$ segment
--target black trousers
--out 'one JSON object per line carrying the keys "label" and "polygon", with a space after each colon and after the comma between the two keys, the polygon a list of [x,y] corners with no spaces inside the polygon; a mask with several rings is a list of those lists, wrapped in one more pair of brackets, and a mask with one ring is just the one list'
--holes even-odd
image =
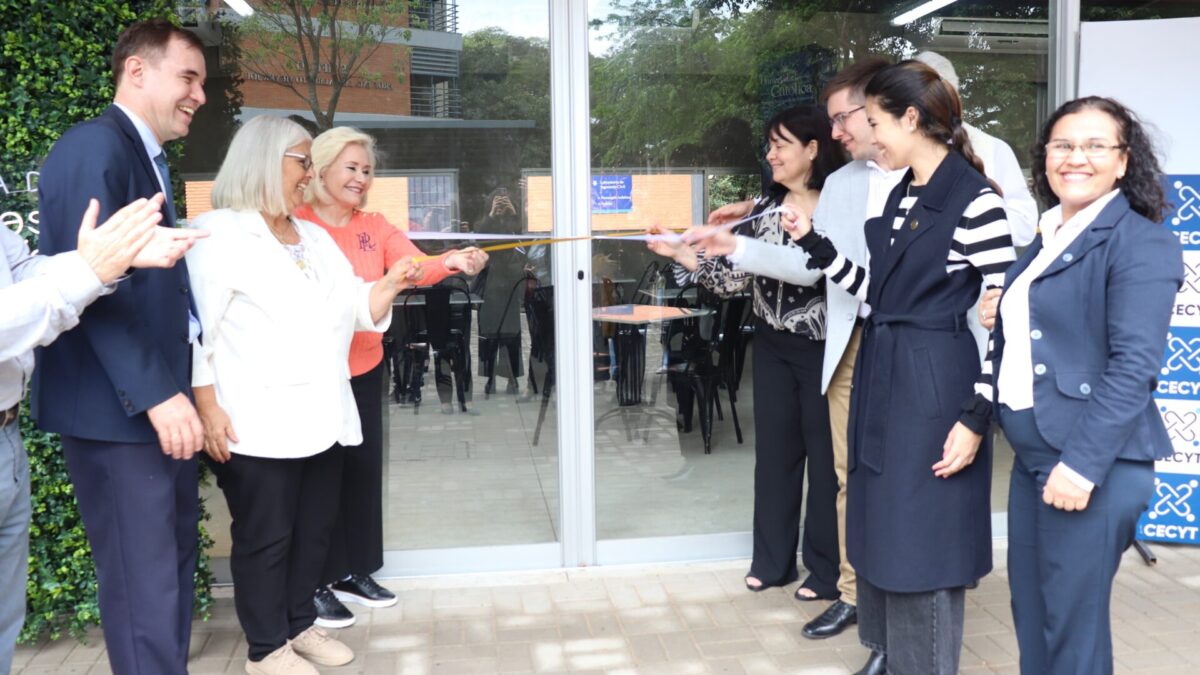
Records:
{"label": "black trousers", "polygon": [[837,479],[834,469],[832,443],[827,401],[820,391],[824,344],[790,332],[778,331],[760,321],[756,325],[753,374],[756,451],[753,540],[753,558],[750,574],[768,585],[784,585],[798,578],[796,559],[805,470],[807,461],[809,491],[801,558],[811,575],[804,585],[823,596],[836,596],[839,564],[836,510]]}
{"label": "black trousers", "polygon": [[315,623],[316,615],[312,594],[320,582],[337,509],[341,480],[343,449],[336,445],[320,454],[301,459],[271,459],[234,454],[226,464],[209,463],[226,498],[232,519],[232,546],[230,564],[234,583],[235,608],[249,646],[249,659],[257,662]]}
{"label": "black trousers", "polygon": [[197,460],[179,461],[164,455],[158,443],[119,444],[62,436],[62,447],[95,562],[98,580],[98,599],[109,663],[114,673],[137,675],[186,674],[193,606],[194,578],[198,546],[197,525],[199,508]]}
{"label": "black trousers", "polygon": [[350,379],[361,423],[363,440],[361,445],[344,447],[342,476],[339,505],[322,579],[322,583],[331,583],[352,574],[369,575],[383,566],[383,432],[382,389],[384,368],[382,363],[369,371]]}
{"label": "black trousers", "polygon": [[1110,608],[1112,585],[1124,551],[1133,544],[1138,517],[1145,511],[1154,489],[1154,463],[1117,460],[1102,484],[1095,487],[1084,510],[1073,512],[1059,510],[1041,500],[1048,474],[1060,460],[1060,453],[1045,442],[1037,429],[1033,409],[1016,411],[1000,406],[999,420],[1016,454],[1010,481],[1008,518],[1009,536],[1008,564],[1013,617],[1020,654],[1020,671],[1025,675],[1102,675],[1113,672]]}

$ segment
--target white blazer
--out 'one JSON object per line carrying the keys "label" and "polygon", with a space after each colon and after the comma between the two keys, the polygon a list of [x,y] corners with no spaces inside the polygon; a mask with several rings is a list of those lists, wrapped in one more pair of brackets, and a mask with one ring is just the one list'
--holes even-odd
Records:
{"label": "white blazer", "polygon": [[391,311],[377,324],[370,319],[369,284],[356,277],[348,260],[328,234],[312,222],[294,220],[319,279],[309,280],[270,231],[259,212],[222,209],[203,214],[193,221],[193,227],[210,231],[212,236],[201,240],[185,255],[203,334],[193,350],[193,386],[215,385],[217,401],[229,416],[239,441],[228,446],[234,454],[271,458],[299,458],[315,455],[338,443],[351,446],[362,442],[361,427],[351,387],[348,365],[349,346],[355,330],[384,331],[391,322]]}

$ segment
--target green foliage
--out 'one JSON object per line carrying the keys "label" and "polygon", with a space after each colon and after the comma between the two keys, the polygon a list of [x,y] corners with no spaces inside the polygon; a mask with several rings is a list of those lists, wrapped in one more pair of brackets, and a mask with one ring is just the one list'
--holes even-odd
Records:
{"label": "green foliage", "polygon": [[[160,16],[171,17],[175,4],[167,0],[91,0],[75,2],[28,2],[24,0],[0,0],[0,28],[3,40],[0,63],[0,134],[6,141],[0,157],[0,174],[12,194],[0,193],[0,210],[28,213],[36,210],[36,193],[24,191],[26,174],[36,170],[54,142],[72,125],[101,113],[110,103],[114,94],[109,62],[110,51],[122,29],[136,20]],[[42,636],[81,635],[88,627],[99,623],[94,566],[57,437],[40,431],[24,413],[20,424],[29,456],[33,492],[27,618],[20,640],[27,641]],[[196,578],[196,608],[205,617],[211,605],[211,574],[203,548]],[[22,233],[35,245],[36,230],[23,228]],[[201,527],[201,544],[206,548],[211,541]],[[182,208],[182,183],[175,187]]]}
{"label": "green foliage", "polygon": [[550,119],[549,46],[545,40],[510,35],[498,28],[486,28],[464,36],[461,63],[462,118],[472,120],[531,120],[540,128],[521,146],[520,167],[550,167],[550,135],[547,127]]}
{"label": "green foliage", "polygon": [[756,197],[761,193],[762,178],[758,175],[740,174],[709,175],[708,188],[708,204],[710,208],[714,208]]}

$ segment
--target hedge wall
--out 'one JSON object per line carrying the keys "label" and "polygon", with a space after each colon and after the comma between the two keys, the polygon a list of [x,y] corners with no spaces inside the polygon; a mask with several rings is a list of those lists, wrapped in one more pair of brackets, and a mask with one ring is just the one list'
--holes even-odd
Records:
{"label": "hedge wall", "polygon": [[[73,124],[99,114],[111,101],[114,94],[108,57],[120,31],[138,19],[172,16],[175,3],[164,0],[80,0],[69,2],[30,2],[26,0],[0,0],[0,28],[3,38],[0,65],[0,132],[5,144],[0,156],[0,176],[5,182],[0,211],[23,215],[36,211],[36,194],[23,191],[27,172],[36,170],[56,139]],[[40,432],[23,411],[21,427],[30,461],[33,498],[27,616],[20,640],[29,641],[46,634],[53,640],[65,633],[77,636],[99,622],[94,565],[56,435]],[[196,608],[206,618],[211,604],[211,578],[206,552],[211,542],[202,525],[207,516],[202,505],[200,565],[196,575]],[[175,170],[177,206],[183,212],[183,190]],[[21,232],[36,246],[36,228],[23,227]],[[5,225],[15,226],[15,217]]]}

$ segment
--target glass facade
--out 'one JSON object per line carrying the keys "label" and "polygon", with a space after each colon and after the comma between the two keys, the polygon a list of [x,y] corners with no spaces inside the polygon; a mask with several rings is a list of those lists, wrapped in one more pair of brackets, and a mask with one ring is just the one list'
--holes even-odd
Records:
{"label": "glass facade", "polygon": [[[701,222],[714,208],[761,194],[765,175],[763,125],[783,108],[816,102],[822,83],[837,69],[866,54],[900,60],[929,49],[949,58],[957,72],[966,121],[1011,145],[1028,177],[1028,149],[1049,109],[1048,3],[958,2],[936,13],[898,23],[894,22],[913,2],[807,2],[808,8],[734,1],[705,12],[690,3],[594,3],[591,65],[592,155],[600,187],[613,197],[593,195],[592,232],[656,223],[673,228]],[[682,320],[637,328],[599,323],[595,330],[597,420],[595,434],[597,535],[601,540],[749,531],[753,509],[753,476],[756,429],[753,376],[754,336],[748,291],[713,307],[724,325],[707,327],[702,320]],[[595,303],[641,302],[697,306],[665,268],[670,261],[653,255],[642,243],[595,241],[593,278],[613,282],[598,286]],[[994,511],[1005,511],[1011,451],[1001,438],[995,451]],[[702,338],[709,342],[699,355],[686,345]],[[627,193],[626,204],[611,203]]]}
{"label": "glass facade", "polygon": [[[187,218],[205,212],[212,180],[237,125],[258,114],[290,116],[317,132],[332,125],[352,125],[375,136],[382,154],[367,210],[379,211],[429,253],[458,245],[471,233],[539,238],[585,233],[610,237],[569,245],[535,245],[493,252],[487,274],[476,279],[450,279],[451,302],[439,308],[400,298],[388,336],[385,430],[385,573],[619,562],[624,554],[596,555],[607,541],[662,548],[661,559],[747,555],[752,511],[755,426],[753,389],[754,337],[745,301],[716,327],[700,321],[639,323],[593,316],[593,309],[625,304],[679,305],[680,288],[643,244],[618,238],[649,226],[687,227],[724,204],[755,196],[764,189],[762,123],[782,108],[815,101],[823,82],[837,69],[868,54],[903,59],[921,50],[938,51],[955,65],[967,121],[1010,144],[1028,176],[1028,149],[1054,101],[1056,2],[960,0],[925,16],[899,19],[920,2],[875,0],[784,2],[765,0],[590,0],[585,4],[546,0],[374,2],[335,20],[360,27],[332,36],[321,16],[289,15],[285,0],[250,0],[255,16],[242,18],[218,0],[181,4],[180,20],[208,46],[208,102],[197,114],[176,166],[185,181]],[[1083,20],[1185,16],[1195,3],[1082,1]],[[716,370],[706,393],[698,393],[681,373],[683,343],[701,333],[712,338],[706,357]],[[216,486],[206,489],[217,558],[228,555],[228,514]],[[5,225],[30,227],[32,216],[17,187],[25,178],[5,175]],[[577,154],[590,162],[591,192],[554,186],[569,175],[560,158]],[[993,512],[1004,512],[1011,454],[1001,439],[996,448]],[[559,117],[584,100],[589,124],[563,125]],[[567,279],[590,285],[590,304],[566,289]],[[557,387],[567,371],[587,374],[583,386]],[[435,311],[449,316],[434,333],[428,319]],[[564,212],[564,193],[587,207]]]}

